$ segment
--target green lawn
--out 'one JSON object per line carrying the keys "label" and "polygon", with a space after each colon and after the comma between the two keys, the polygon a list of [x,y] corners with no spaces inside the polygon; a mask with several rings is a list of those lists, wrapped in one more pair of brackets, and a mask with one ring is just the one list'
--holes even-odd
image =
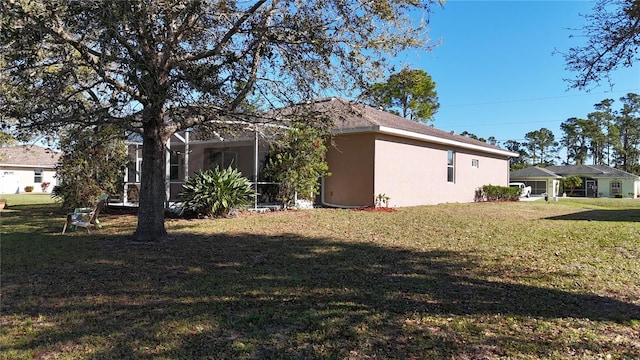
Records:
{"label": "green lawn", "polygon": [[8,196],[9,208],[1,211],[1,268],[0,357],[8,359],[386,359],[538,359],[640,359],[640,200],[622,199],[571,200],[506,203],[455,204],[410,208],[388,213],[331,209],[245,214],[235,218],[212,220],[166,220],[173,240],[155,245],[133,243],[127,236],[135,229],[135,216],[102,214],[103,229],[88,234],[83,230],[61,235],[65,215],[47,196]]}

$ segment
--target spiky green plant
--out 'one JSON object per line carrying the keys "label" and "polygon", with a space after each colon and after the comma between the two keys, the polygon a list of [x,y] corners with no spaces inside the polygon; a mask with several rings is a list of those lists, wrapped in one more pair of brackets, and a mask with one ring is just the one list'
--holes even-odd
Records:
{"label": "spiky green plant", "polygon": [[183,210],[191,211],[203,216],[226,216],[233,209],[249,205],[255,194],[248,179],[241,174],[238,170],[230,167],[223,169],[216,168],[197,172],[194,176],[189,178],[183,186],[183,191],[180,195],[183,202]]}

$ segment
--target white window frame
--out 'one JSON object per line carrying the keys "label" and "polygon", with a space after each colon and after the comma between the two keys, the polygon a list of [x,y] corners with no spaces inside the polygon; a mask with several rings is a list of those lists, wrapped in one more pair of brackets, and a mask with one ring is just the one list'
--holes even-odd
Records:
{"label": "white window frame", "polygon": [[447,153],[447,182],[450,183],[455,183],[455,162],[456,164],[455,157],[456,153],[452,150],[448,150]]}
{"label": "white window frame", "polygon": [[182,159],[182,158],[179,154],[175,153],[171,152],[173,153],[170,153],[170,169],[169,173],[170,175],[170,179],[168,180],[172,180],[176,181],[179,180],[180,176],[179,172],[180,168],[180,163]]}
{"label": "white window frame", "polygon": [[34,169],[34,183],[38,184],[43,182],[43,170],[41,169]]}
{"label": "white window frame", "polygon": [[[621,193],[622,183],[623,182],[615,180],[610,182],[610,192],[612,195],[619,194]],[[615,183],[618,186],[614,186]]]}

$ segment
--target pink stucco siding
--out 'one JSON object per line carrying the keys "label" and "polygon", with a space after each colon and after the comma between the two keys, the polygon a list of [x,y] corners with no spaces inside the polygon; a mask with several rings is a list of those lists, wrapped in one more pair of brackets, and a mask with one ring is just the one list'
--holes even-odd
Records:
{"label": "pink stucco siding", "polygon": [[[435,144],[384,134],[344,134],[336,139],[337,148],[329,151],[328,157],[330,170],[334,175],[325,179],[325,201],[336,205],[367,206],[374,205],[375,197],[379,194],[386,194],[390,199],[390,206],[412,206],[454,202],[474,202],[475,189],[487,184],[508,186],[508,162],[506,157],[495,156],[459,147]],[[447,157],[448,149],[454,151],[454,182],[449,182],[447,178]]]}
{"label": "pink stucco siding", "polygon": [[[376,139],[375,194],[383,193],[390,197],[390,206],[406,206],[425,205],[452,202],[470,202],[474,201],[475,190],[483,185],[488,184],[507,186],[508,182],[508,163],[505,158],[498,158],[452,146],[446,146],[421,142],[385,135],[378,135]],[[447,178],[448,161],[447,156],[449,150],[454,151],[454,182],[449,182]]]}

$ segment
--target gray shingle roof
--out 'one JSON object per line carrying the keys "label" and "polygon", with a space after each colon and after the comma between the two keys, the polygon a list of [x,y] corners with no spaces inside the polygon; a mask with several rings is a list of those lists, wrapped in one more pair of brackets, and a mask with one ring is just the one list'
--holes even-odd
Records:
{"label": "gray shingle roof", "polygon": [[461,143],[473,145],[495,150],[507,151],[497,146],[461,135],[457,135],[451,132],[444,131],[428,125],[411,120],[405,118],[391,113],[376,109],[372,107],[338,98],[329,98],[331,99],[319,100],[313,104],[328,113],[334,114],[335,120],[334,127],[337,132],[346,131],[351,132],[360,129],[364,132],[376,127],[384,127],[454,141]]}
{"label": "gray shingle roof", "polygon": [[61,153],[35,145],[19,145],[21,146],[0,147],[0,164],[5,165],[29,166],[40,167],[53,168],[61,155]]}
{"label": "gray shingle roof", "polygon": [[525,168],[510,173],[510,179],[533,178],[560,178],[561,176],[551,171],[546,168],[542,168],[535,166]]}
{"label": "gray shingle roof", "polygon": [[602,165],[566,165],[562,166],[552,166],[548,167],[549,170],[563,176],[572,175],[582,175],[594,178],[640,178],[639,176],[617,169]]}

